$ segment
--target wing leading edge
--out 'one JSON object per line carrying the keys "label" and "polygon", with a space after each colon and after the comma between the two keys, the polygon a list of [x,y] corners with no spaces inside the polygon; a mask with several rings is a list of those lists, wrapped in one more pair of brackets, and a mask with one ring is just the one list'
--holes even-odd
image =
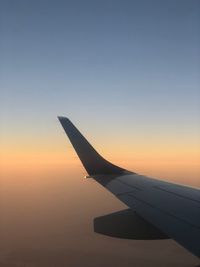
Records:
{"label": "wing leading edge", "polygon": [[124,203],[133,210],[147,222],[154,226],[159,230],[176,241],[196,256],[200,258],[200,190],[193,188],[166,182],[151,178],[128,171],[109,162],[99,155],[96,151],[70,121],[70,120],[64,117],[58,117],[60,122],[69,138],[80,159],[88,174],[112,193]]}

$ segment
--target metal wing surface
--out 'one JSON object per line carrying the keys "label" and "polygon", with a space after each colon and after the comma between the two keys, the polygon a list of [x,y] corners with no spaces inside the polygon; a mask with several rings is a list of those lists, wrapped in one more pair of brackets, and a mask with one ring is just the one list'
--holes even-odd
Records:
{"label": "metal wing surface", "polygon": [[199,189],[171,183],[148,177],[131,172],[115,165],[109,162],[99,155],[84,137],[70,121],[70,120],[64,117],[58,117],[61,123],[80,159],[89,175],[112,193],[119,199],[134,211],[148,223],[154,226],[163,233],[176,241],[192,253],[198,257],[200,257],[200,191]]}

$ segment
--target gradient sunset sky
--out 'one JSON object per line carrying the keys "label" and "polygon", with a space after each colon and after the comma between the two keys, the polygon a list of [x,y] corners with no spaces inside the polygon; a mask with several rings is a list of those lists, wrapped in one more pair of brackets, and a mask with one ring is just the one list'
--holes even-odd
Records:
{"label": "gradient sunset sky", "polygon": [[200,50],[200,1],[195,0],[67,0],[0,0],[0,174],[0,267],[7,267],[48,267],[52,266],[67,267],[111,267],[148,267],[193,267],[199,265],[199,260],[172,240],[128,240],[112,238],[94,233],[92,219],[127,207],[91,179],[82,179],[86,173],[65,134],[57,118],[60,115],[68,117],[99,152],[111,162],[138,173],[193,186],[200,187]]}
{"label": "gradient sunset sky", "polygon": [[200,2],[192,0],[146,1],[108,1],[63,1],[27,0],[12,1],[8,0],[0,2],[1,30],[0,52],[1,56],[0,70],[1,152],[1,163],[0,167],[2,172],[15,171],[20,167],[32,169],[45,168],[57,169],[66,164],[76,167],[80,165],[57,120],[57,114],[69,117],[101,154],[110,160],[134,171],[166,178],[182,177],[183,182],[199,185],[200,163],[200,126],[199,122],[200,112],[200,56],[199,51],[200,37],[199,33],[200,25]]}

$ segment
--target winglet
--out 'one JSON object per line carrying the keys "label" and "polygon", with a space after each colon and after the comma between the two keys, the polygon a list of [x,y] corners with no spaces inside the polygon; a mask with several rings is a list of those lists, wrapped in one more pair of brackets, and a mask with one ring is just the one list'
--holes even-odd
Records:
{"label": "winglet", "polygon": [[91,145],[85,138],[72,123],[69,119],[65,117],[59,116],[58,118],[60,122],[71,142],[82,163],[86,170],[89,175],[104,174],[120,174],[127,173],[128,171],[109,162],[102,157]]}

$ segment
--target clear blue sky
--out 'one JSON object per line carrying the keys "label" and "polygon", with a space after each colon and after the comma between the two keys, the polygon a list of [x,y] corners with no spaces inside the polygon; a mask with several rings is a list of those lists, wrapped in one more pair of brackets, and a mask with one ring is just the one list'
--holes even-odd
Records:
{"label": "clear blue sky", "polygon": [[23,130],[35,133],[39,136],[41,128],[51,131],[55,128],[57,115],[66,115],[83,127],[87,123],[91,128],[95,125],[94,131],[118,129],[122,126],[132,133],[143,131],[154,132],[167,131],[172,133],[176,132],[197,137],[200,131],[198,122],[200,114],[200,56],[199,52],[200,38],[200,1],[188,0],[148,1],[141,0],[133,1],[129,0],[83,1],[20,0],[16,1],[4,0],[0,2],[1,31],[0,52],[0,100],[1,120],[7,132],[20,134]]}

